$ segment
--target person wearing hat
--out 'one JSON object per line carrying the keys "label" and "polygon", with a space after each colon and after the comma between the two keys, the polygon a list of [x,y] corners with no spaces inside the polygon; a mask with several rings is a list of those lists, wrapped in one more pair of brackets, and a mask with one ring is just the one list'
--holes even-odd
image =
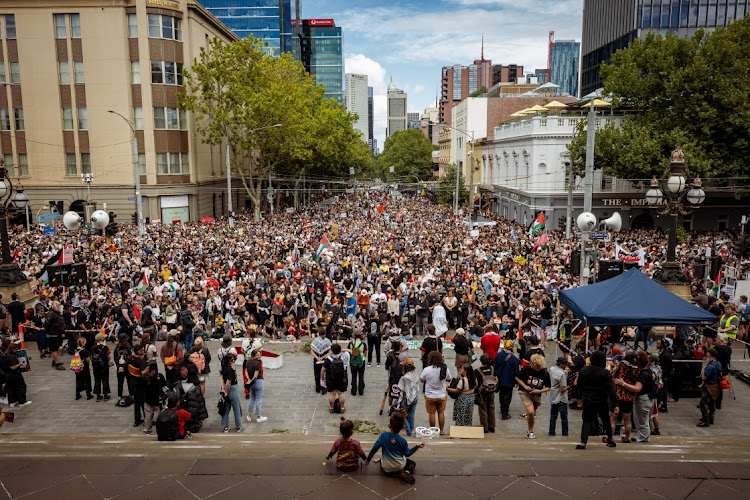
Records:
{"label": "person wearing hat", "polygon": [[398,382],[398,388],[400,392],[400,397],[398,403],[398,407],[406,412],[405,427],[407,436],[411,436],[415,427],[415,412],[418,401],[419,385],[419,376],[415,368],[414,361],[410,358],[406,358],[400,362],[403,373]]}
{"label": "person wearing hat", "polygon": [[237,353],[236,349],[232,345],[232,338],[230,334],[225,334],[222,339],[221,345],[217,353],[218,359],[220,364],[222,364],[223,359],[226,354],[231,353],[236,357]]}
{"label": "person wearing hat", "polygon": [[96,396],[96,402],[107,401],[110,399],[109,371],[110,363],[110,351],[106,343],[106,335],[102,333],[98,333],[95,337],[95,344],[92,350],[91,359],[94,378],[94,385],[93,392]]}
{"label": "person wearing hat", "polygon": [[555,436],[556,432],[556,425],[558,413],[561,419],[562,436],[568,436],[568,416],[567,412],[568,406],[568,399],[567,395],[568,385],[566,370],[568,364],[567,357],[561,356],[556,359],[556,365],[551,367],[548,371],[551,383],[549,394],[549,401],[551,406],[550,415],[549,436]]}
{"label": "person wearing hat", "polygon": [[357,300],[351,291],[346,292],[346,316],[348,321],[353,322],[357,312]]}
{"label": "person wearing hat", "polygon": [[506,420],[511,418],[509,408],[512,400],[513,388],[515,385],[515,377],[518,372],[519,366],[519,361],[512,351],[514,344],[512,340],[506,340],[501,351],[496,356],[494,360],[495,369],[495,373],[498,378],[499,394],[499,398],[502,420]]}

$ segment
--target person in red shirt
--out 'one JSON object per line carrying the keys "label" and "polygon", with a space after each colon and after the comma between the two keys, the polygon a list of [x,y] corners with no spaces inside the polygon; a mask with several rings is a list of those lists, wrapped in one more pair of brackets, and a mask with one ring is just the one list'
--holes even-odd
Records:
{"label": "person in red shirt", "polygon": [[482,337],[480,344],[480,346],[484,354],[487,354],[491,360],[495,358],[500,348],[500,336],[493,330],[488,330]]}
{"label": "person in red shirt", "polygon": [[191,418],[191,414],[187,411],[183,409],[179,408],[179,401],[175,396],[170,396],[167,401],[167,406],[176,412],[178,417],[178,428],[181,439],[192,438],[191,433],[186,430],[186,424]]}

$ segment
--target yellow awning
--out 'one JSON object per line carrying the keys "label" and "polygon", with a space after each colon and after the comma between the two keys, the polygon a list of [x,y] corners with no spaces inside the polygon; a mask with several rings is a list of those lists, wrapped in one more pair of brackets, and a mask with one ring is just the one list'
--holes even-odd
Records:
{"label": "yellow awning", "polygon": [[539,105],[536,105],[529,109],[535,112],[546,111],[548,111],[548,109],[544,107]]}
{"label": "yellow awning", "polygon": [[567,105],[555,100],[543,106],[548,109],[557,108],[565,108],[568,106]]}
{"label": "yellow awning", "polygon": [[612,105],[612,104],[606,101],[599,99],[595,99],[594,102],[594,106],[597,107],[607,107]]}

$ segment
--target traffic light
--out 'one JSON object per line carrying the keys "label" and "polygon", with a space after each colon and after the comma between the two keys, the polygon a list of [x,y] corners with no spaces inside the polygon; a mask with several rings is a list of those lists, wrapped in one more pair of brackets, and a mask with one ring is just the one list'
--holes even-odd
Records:
{"label": "traffic light", "polygon": [[564,216],[562,216],[558,218],[558,227],[561,229],[565,229],[566,225],[566,217]]}
{"label": "traffic light", "polygon": [[131,214],[131,220],[133,224],[137,224],[138,222],[138,216],[137,212],[135,212]]}
{"label": "traffic light", "polygon": [[747,247],[747,242],[744,236],[740,236],[733,241],[732,250],[734,255],[738,257],[743,256],[744,252]]}

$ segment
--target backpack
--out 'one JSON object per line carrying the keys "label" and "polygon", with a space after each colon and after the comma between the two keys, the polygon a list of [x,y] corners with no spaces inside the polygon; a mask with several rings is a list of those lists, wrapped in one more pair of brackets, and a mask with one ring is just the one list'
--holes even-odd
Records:
{"label": "backpack", "polygon": [[355,451],[355,447],[352,441],[342,442],[339,448],[337,456],[336,465],[338,470],[347,472],[356,471],[359,467],[359,458]]}
{"label": "backpack", "polygon": [[84,363],[80,356],[79,352],[77,350],[71,359],[70,364],[70,370],[76,373],[82,372],[84,368]]}
{"label": "backpack", "polygon": [[362,366],[364,363],[364,349],[362,349],[362,342],[358,340],[352,344],[350,364],[353,366],[358,367]]}
{"label": "backpack", "polygon": [[647,394],[650,399],[655,400],[657,397],[658,388],[658,384],[656,379],[656,375],[653,371],[649,370],[650,378],[649,384],[647,388]]}
{"label": "backpack", "polygon": [[179,418],[176,411],[168,408],[160,412],[156,420],[156,428],[158,441],[174,441],[180,438],[179,427]]}
{"label": "backpack", "polygon": [[376,321],[372,321],[371,323],[370,330],[370,335],[376,336],[379,332],[379,326],[377,322]]}
{"label": "backpack", "polygon": [[483,375],[483,379],[481,387],[481,391],[491,394],[497,392],[499,389],[498,378],[495,374],[494,367],[491,366],[491,375]]}
{"label": "backpack", "polygon": [[345,379],[346,375],[346,372],[343,361],[340,356],[333,358],[330,365],[331,377],[333,381],[339,382]]}
{"label": "backpack", "polygon": [[333,413],[336,414],[340,414],[341,412],[341,407],[340,403],[339,398],[337,398],[334,400],[333,409]]}
{"label": "backpack", "polygon": [[105,361],[103,357],[103,348],[99,346],[95,346],[92,351],[91,360],[93,368],[98,371],[106,365]]}

